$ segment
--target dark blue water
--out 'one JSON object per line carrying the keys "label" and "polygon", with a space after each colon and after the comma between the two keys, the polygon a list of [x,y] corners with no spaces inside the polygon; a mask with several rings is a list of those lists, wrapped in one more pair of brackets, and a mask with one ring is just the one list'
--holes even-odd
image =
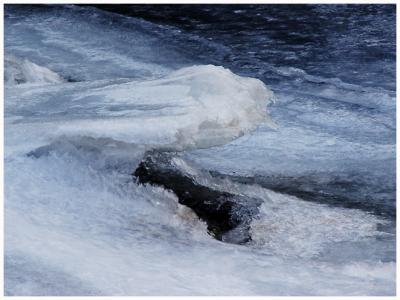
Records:
{"label": "dark blue water", "polygon": [[[175,41],[181,49],[188,49],[190,57],[198,56],[202,62],[230,66],[234,71],[263,77],[270,84],[279,78],[266,74],[271,66],[300,68],[313,75],[329,78],[339,78],[346,82],[395,90],[395,36],[395,5],[270,5],[122,5],[118,6],[106,5],[96,6],[99,8],[150,21],[155,23],[173,26],[193,35],[189,43],[179,43],[180,40]],[[201,44],[201,38],[209,41],[207,46]]]}

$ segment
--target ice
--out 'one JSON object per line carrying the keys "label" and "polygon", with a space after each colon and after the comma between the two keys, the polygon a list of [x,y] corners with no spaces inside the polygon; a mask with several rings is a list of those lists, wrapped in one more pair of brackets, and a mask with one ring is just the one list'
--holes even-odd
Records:
{"label": "ice", "polygon": [[6,85],[14,84],[29,83],[60,83],[64,80],[56,73],[44,67],[39,66],[33,63],[26,59],[20,59],[14,56],[10,55],[5,57],[4,65],[5,71],[4,79]]}
{"label": "ice", "polygon": [[30,120],[36,127],[37,116],[40,115],[40,127],[45,121],[52,125],[48,135],[54,137],[80,135],[107,138],[130,143],[137,143],[174,149],[201,148],[223,144],[253,130],[262,122],[267,121],[273,126],[267,115],[266,106],[272,99],[273,93],[259,80],[237,76],[223,67],[209,65],[187,67],[174,72],[161,79],[146,81],[136,81],[119,84],[112,84],[102,87],[73,90],[68,85],[58,88],[57,92],[60,96],[56,98],[47,88],[31,88],[22,94],[14,89],[7,90],[8,99],[6,111],[24,117],[24,124]]}
{"label": "ice", "polygon": [[[372,207],[392,216],[395,214],[395,162],[396,145],[395,141],[396,121],[394,107],[396,103],[394,93],[380,89],[364,88],[352,85],[349,87],[337,80],[325,79],[323,84],[311,82],[303,77],[298,78],[297,73],[304,74],[297,69],[294,75],[288,75],[287,80],[274,88],[275,102],[269,106],[269,114],[277,125],[275,129],[262,125],[249,135],[244,136],[225,145],[205,150],[197,150],[187,153],[187,157],[194,160],[205,168],[229,175],[258,178],[267,176],[271,181],[275,177],[285,178],[286,185],[290,185],[290,181],[299,179],[305,187],[325,193],[326,184],[333,183],[337,192],[341,189],[340,184],[345,183],[348,188],[340,196],[345,203],[343,197]],[[329,98],[319,92],[330,90]],[[316,184],[311,184],[311,178],[315,178]]]}
{"label": "ice", "polygon": [[[266,212],[254,227],[269,243],[259,243],[251,247],[232,245],[220,242],[207,235],[205,227],[192,213],[178,204],[174,195],[160,188],[135,185],[125,172],[120,173],[113,165],[114,150],[111,146],[105,147],[104,141],[94,140],[58,143],[48,154],[37,157],[16,157],[6,162],[6,253],[6,294],[11,295],[249,295],[338,295],[391,294],[395,283],[392,275],[396,266],[392,263],[379,263],[362,258],[358,260],[350,259],[338,264],[335,260],[310,261],[309,256],[316,256],[331,243],[339,241],[353,242],[363,240],[370,245],[380,242],[374,238],[377,226],[382,221],[368,214],[331,208],[316,204],[305,203],[300,200],[249,186],[245,188],[231,183],[222,183],[221,188],[237,189],[244,193],[264,198]],[[135,163],[142,153],[139,149],[126,149],[126,163]],[[266,234],[265,226],[271,226],[272,235]],[[358,253],[356,244],[350,248],[353,253]],[[343,230],[334,232],[338,225]],[[99,156],[95,150],[103,152]]]}
{"label": "ice", "polygon": [[[331,9],[335,19],[330,18],[331,12],[307,6],[306,13],[277,6],[250,6],[237,18],[211,24],[201,23],[227,15],[228,7],[201,8],[201,13],[217,13],[198,22],[189,30],[104,11],[93,7],[66,5],[27,6],[7,5],[5,9],[5,143],[4,148],[5,188],[5,295],[293,295],[395,295],[396,276],[394,204],[395,182],[395,114],[394,65],[391,56],[394,15],[360,13],[357,6]],[[234,245],[215,240],[191,210],[179,204],[174,194],[160,187],[138,185],[131,176],[146,152],[152,148],[184,152],[172,161],[193,176],[202,176],[204,169],[231,176],[223,179],[203,176],[199,182],[224,190],[263,200],[260,214],[252,222],[253,241],[246,245]],[[357,200],[351,209],[337,205],[323,205],[311,197],[289,196],[255,184],[239,184],[233,178],[283,178],[282,182],[319,191],[327,185],[342,196]],[[380,31],[388,29],[380,38],[388,40],[381,50],[389,55],[381,59],[379,49],[368,54],[362,46],[365,39],[370,48],[379,43],[371,26]],[[335,30],[347,9],[347,17],[354,31]],[[360,206],[366,202],[391,213],[378,215]],[[170,15],[152,8],[150,13],[162,13],[158,20],[168,19]],[[354,50],[354,37],[361,46]],[[296,39],[309,41],[299,45]],[[307,25],[311,18],[316,27]]]}
{"label": "ice", "polygon": [[115,22],[113,29],[109,25],[114,15],[101,13],[94,9],[60,5],[43,7],[15,6],[7,7],[7,13],[5,17],[5,26],[8,33],[5,38],[5,53],[28,59],[36,64],[47,67],[70,81],[80,81],[126,77],[131,78],[152,78],[161,76],[171,71],[177,60],[175,51],[160,44],[155,36],[146,31],[146,23],[138,21]]}
{"label": "ice", "polygon": [[302,257],[318,256],[329,243],[367,241],[370,237],[382,235],[376,228],[377,223],[383,224],[388,223],[383,220],[378,220],[373,216],[365,214],[357,210],[334,208],[329,209],[323,206],[300,201],[297,198],[261,190],[260,192],[269,193],[269,201],[265,201],[261,208],[261,217],[253,221],[252,228],[252,237],[256,244],[263,245],[272,252],[281,255],[295,256]]}

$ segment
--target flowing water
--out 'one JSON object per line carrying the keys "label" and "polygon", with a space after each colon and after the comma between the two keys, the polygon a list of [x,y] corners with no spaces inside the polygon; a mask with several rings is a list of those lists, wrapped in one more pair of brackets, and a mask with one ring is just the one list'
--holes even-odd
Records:
{"label": "flowing water", "polygon": [[[396,270],[395,223],[396,97],[395,74],[395,5],[105,5],[87,6],[65,5],[5,5],[5,295],[394,295]],[[147,151],[153,149],[176,152],[199,175],[203,169],[214,175],[200,178],[204,183],[219,189],[261,200],[259,215],[250,223],[252,242],[240,246],[219,241],[207,234],[207,226],[188,208],[180,204],[175,194],[159,186],[139,185],[131,175]]]}

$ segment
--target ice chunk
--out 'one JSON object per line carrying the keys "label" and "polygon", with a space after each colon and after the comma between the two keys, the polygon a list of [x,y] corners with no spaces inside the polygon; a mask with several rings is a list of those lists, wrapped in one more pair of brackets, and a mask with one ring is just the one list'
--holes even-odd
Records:
{"label": "ice chunk", "polygon": [[5,56],[4,64],[5,63],[4,69],[5,84],[12,85],[12,84],[31,83],[59,83],[65,81],[58,74],[44,67],[38,65],[32,62],[27,59],[21,59],[16,57],[12,55]]}
{"label": "ice chunk", "polygon": [[[145,81],[132,81],[121,84],[111,84],[104,87],[72,89],[68,86],[57,88],[56,96],[44,88],[31,89],[25,93],[15,92],[9,91],[8,111],[18,116],[24,117],[25,122],[36,121],[38,113],[42,122],[39,126],[43,126],[43,122],[51,122],[48,132],[53,138],[61,135],[74,136],[89,136],[97,138],[107,138],[130,143],[139,143],[172,149],[203,148],[226,143],[252,130],[265,121],[274,126],[267,113],[266,106],[272,100],[273,94],[259,79],[241,77],[224,68],[210,65],[188,67],[175,71],[161,79]],[[30,103],[19,110],[17,103]]]}

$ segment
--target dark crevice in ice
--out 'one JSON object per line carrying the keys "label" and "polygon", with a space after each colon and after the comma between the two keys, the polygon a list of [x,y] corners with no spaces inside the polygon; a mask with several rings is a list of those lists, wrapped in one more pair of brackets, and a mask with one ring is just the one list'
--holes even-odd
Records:
{"label": "dark crevice in ice", "polygon": [[139,183],[149,183],[153,185],[158,185],[174,192],[178,198],[180,203],[191,208],[196,213],[199,218],[207,223],[209,233],[217,239],[228,243],[243,244],[251,241],[250,226],[251,220],[258,215],[261,200],[247,197],[216,189],[205,185],[198,182],[194,176],[190,174],[182,168],[173,163],[174,156],[176,157],[173,153],[152,151],[146,155],[133,174],[137,179]]}

